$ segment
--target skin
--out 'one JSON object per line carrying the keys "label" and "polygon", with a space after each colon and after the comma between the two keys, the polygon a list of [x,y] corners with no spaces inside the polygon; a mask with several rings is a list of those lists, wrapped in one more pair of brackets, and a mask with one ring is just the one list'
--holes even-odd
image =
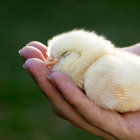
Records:
{"label": "skin", "polygon": [[[33,41],[19,51],[20,56],[24,59],[25,62],[23,66],[26,70],[33,78],[35,82],[43,93],[51,103],[54,111],[58,116],[64,119],[69,121],[73,125],[93,134],[97,135],[105,139],[110,140],[119,140],[117,139],[126,140],[140,140],[140,111],[121,114],[113,111],[105,110],[94,104],[84,93],[84,92],[79,89],[66,74],[59,72],[55,72],[51,73],[49,69],[46,66],[44,62],[48,56],[46,54],[47,50],[46,46],[38,42]],[[130,47],[123,48],[122,50],[127,51],[140,55],[140,43],[137,44]]]}

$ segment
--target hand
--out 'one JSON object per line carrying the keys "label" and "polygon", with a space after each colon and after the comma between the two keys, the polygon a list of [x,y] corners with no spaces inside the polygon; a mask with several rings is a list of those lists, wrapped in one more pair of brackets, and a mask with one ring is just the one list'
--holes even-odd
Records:
{"label": "hand", "polygon": [[[105,110],[101,108],[96,105],[78,88],[66,74],[59,72],[53,72],[52,74],[46,66],[44,62],[47,57],[46,53],[48,49],[44,45],[38,42],[31,42],[25,47],[21,49],[19,53],[25,61],[24,67],[29,73],[33,78],[41,90],[51,103],[56,114],[62,118],[67,120],[77,127],[80,127],[86,131],[104,138],[110,140],[115,140],[119,139],[124,140],[140,140],[140,111],[136,112],[121,114],[111,111]],[[124,49],[124,50],[139,54],[140,54],[140,43],[132,47]]]}
{"label": "hand", "polygon": [[125,47],[121,49],[127,51],[128,51],[138,55],[140,56],[140,43],[138,43],[129,47]]}

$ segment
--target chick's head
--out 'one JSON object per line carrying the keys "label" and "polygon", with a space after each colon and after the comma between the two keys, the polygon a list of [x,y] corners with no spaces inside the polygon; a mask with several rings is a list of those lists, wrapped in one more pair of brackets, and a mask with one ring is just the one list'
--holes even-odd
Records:
{"label": "chick's head", "polygon": [[48,42],[48,56],[51,57],[52,57],[57,60],[64,56],[67,53],[75,52],[76,53],[81,54],[84,49],[84,44],[80,43],[81,41],[80,39],[82,38],[79,36],[80,32],[84,33],[81,31],[79,31],[75,30],[75,31],[64,33],[54,37],[50,40]]}

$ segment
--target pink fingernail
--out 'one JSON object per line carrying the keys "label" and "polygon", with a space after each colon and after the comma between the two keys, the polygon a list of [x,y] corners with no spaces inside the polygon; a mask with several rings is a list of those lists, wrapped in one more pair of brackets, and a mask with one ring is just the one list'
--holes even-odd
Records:
{"label": "pink fingernail", "polygon": [[24,59],[22,60],[26,60],[26,59],[22,53],[20,49],[19,51],[19,55]]}
{"label": "pink fingernail", "polygon": [[47,75],[47,78],[56,86],[57,85],[53,78],[49,75]]}
{"label": "pink fingernail", "polygon": [[27,69],[27,66],[24,64],[21,66],[25,69]]}
{"label": "pink fingernail", "polygon": [[19,50],[19,55],[22,56],[21,50]]}
{"label": "pink fingernail", "polygon": [[23,59],[24,57],[22,53],[20,49],[19,52],[19,54]]}
{"label": "pink fingernail", "polygon": [[52,77],[48,75],[47,74],[47,78],[50,80],[52,80]]}

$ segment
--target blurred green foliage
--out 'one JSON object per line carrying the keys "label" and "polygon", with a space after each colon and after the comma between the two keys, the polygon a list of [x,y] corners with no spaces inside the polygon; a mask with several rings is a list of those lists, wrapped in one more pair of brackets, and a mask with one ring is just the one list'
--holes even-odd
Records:
{"label": "blurred green foliage", "polygon": [[121,47],[131,45],[140,41],[140,0],[72,0],[68,1],[64,0],[46,0],[42,1],[32,0],[2,0],[0,3],[0,36],[1,46],[0,57],[1,63],[0,74],[1,72],[0,81],[0,140],[71,140],[92,140],[90,139],[102,140],[100,138],[74,127],[66,121],[60,119],[54,115],[48,102],[45,97],[44,97],[28,75],[22,68],[23,61],[21,59],[18,54],[18,50],[24,46],[29,42],[33,40],[36,40],[46,44],[47,40],[56,34],[76,28],[84,28],[90,30],[95,30],[98,34],[102,34],[117,45]]}

